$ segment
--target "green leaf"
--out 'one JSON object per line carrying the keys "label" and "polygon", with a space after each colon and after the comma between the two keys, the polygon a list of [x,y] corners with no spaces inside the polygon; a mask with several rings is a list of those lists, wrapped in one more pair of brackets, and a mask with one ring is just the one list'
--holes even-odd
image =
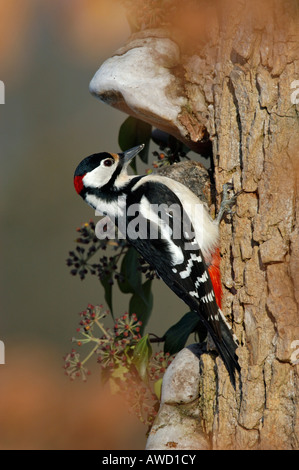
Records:
{"label": "green leaf", "polygon": [[158,399],[159,401],[161,398],[162,386],[163,378],[161,378],[155,382],[154,385],[154,392]]}
{"label": "green leaf", "polygon": [[[119,145],[122,151],[125,151],[136,146],[141,144],[145,144],[145,148],[139,153],[140,158],[144,163],[148,163],[149,145],[151,137],[151,132],[152,126],[145,122],[135,118],[131,116],[129,116],[120,127],[118,141],[119,141]],[[134,159],[132,167],[136,170],[136,164]]]}
{"label": "green leaf", "polygon": [[164,336],[165,337],[164,352],[167,352],[171,354],[175,354],[184,348],[190,334],[196,330],[200,321],[197,313],[193,311],[190,311],[183,316],[177,323],[167,330]]}
{"label": "green leaf", "polygon": [[114,318],[113,310],[112,293],[112,284],[108,281],[112,278],[109,276],[104,277],[106,278],[100,279],[100,280],[105,292],[105,299],[108,306],[110,310],[112,317]]}
{"label": "green leaf", "polygon": [[134,293],[140,289],[141,289],[142,277],[142,273],[136,268],[139,264],[138,259],[138,254],[136,250],[132,247],[130,247],[124,257],[121,266],[121,273],[124,278],[124,282],[118,281],[119,290],[124,293]]}
{"label": "green leaf", "polygon": [[130,301],[129,308],[129,313],[131,314],[136,313],[137,317],[142,323],[141,330],[141,334],[142,334],[150,316],[153,306],[153,295],[151,290],[152,280],[147,280],[141,287],[141,288],[134,293]]}
{"label": "green leaf", "polygon": [[124,382],[126,379],[126,374],[127,374],[129,370],[127,367],[123,366],[119,366],[115,368],[114,368],[112,373],[110,375],[108,381],[110,388],[111,394],[115,394],[122,390],[121,389],[120,381]]}
{"label": "green leaf", "polygon": [[152,348],[149,340],[149,336],[147,334],[139,341],[134,349],[133,357],[132,362],[135,366],[139,374],[141,379],[146,382],[148,379],[148,373],[147,371],[149,362],[152,355]]}
{"label": "green leaf", "polygon": [[139,263],[137,251],[132,247],[130,247],[123,259],[121,266],[121,273],[125,281],[118,281],[118,285],[121,292],[127,294],[133,294],[130,300],[129,307],[129,314],[136,313],[138,320],[142,321],[141,333],[143,332],[153,308],[153,297],[151,289],[152,281],[147,279],[142,285],[142,274],[138,269]]}

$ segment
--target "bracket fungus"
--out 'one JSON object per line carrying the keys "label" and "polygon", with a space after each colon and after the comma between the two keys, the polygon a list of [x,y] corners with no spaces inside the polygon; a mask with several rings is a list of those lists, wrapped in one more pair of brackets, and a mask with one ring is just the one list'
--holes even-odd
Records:
{"label": "bracket fungus", "polygon": [[207,129],[197,123],[188,106],[188,100],[184,87],[184,72],[181,62],[180,48],[165,30],[148,30],[131,35],[128,42],[111,57],[106,60],[97,71],[90,84],[90,92],[102,101],[126,113],[144,121],[174,136],[191,147],[205,138]]}

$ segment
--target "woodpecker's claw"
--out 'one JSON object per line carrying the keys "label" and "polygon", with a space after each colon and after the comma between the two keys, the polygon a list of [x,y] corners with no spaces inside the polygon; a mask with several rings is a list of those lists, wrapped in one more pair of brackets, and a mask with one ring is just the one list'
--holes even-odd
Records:
{"label": "woodpecker's claw", "polygon": [[229,195],[229,191],[233,189],[233,184],[231,183],[227,183],[223,185],[223,190],[222,199],[219,212],[216,220],[219,225],[224,215],[227,214],[233,215],[236,212],[232,211],[232,206],[234,206],[236,202],[237,196],[243,192],[241,191],[240,191],[232,196],[231,198]]}

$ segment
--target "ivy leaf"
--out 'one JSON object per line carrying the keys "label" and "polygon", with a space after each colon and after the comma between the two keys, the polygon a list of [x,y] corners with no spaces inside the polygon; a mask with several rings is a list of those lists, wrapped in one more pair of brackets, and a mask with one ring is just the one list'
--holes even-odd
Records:
{"label": "ivy leaf", "polygon": [[197,330],[200,322],[198,314],[194,311],[190,311],[183,316],[175,325],[168,329],[164,336],[165,340],[164,348],[164,352],[167,353],[167,352],[171,355],[178,353],[182,349],[183,349],[187,341],[190,334]]}
{"label": "ivy leaf", "polygon": [[122,366],[117,366],[119,367],[114,368],[108,379],[109,387],[110,385],[110,390],[112,394],[116,394],[120,392],[121,390],[121,386],[120,382],[124,382],[126,379],[126,375],[129,371],[128,367]]}
{"label": "ivy leaf", "polygon": [[154,384],[154,392],[158,399],[159,400],[161,400],[161,396],[162,388],[163,378],[161,378],[157,380]]}
{"label": "ivy leaf", "polygon": [[143,284],[142,284],[141,288],[134,293],[130,301],[129,308],[129,313],[131,314],[136,313],[138,320],[142,321],[141,334],[142,334],[150,316],[153,306],[153,295],[151,290],[152,280],[148,280]]}
{"label": "ivy leaf", "polygon": [[[151,135],[152,126],[145,122],[135,118],[136,117],[129,116],[120,127],[118,140],[121,150],[125,151],[136,146],[141,144],[145,144],[144,148],[139,154],[140,158],[144,163],[148,163],[149,146]],[[136,170],[136,160],[134,159],[131,165],[135,172]]]}
{"label": "ivy leaf", "polygon": [[147,371],[149,362],[152,355],[152,348],[149,339],[149,335],[146,335],[138,342],[135,348],[133,353],[132,362],[135,366],[138,372],[140,377],[143,381],[147,382],[148,378],[148,373]]}
{"label": "ivy leaf", "polygon": [[142,275],[139,269],[138,271],[139,261],[139,256],[134,247],[130,247],[123,259],[121,267],[121,273],[125,281],[118,281],[118,286],[122,293],[129,294],[133,294],[130,300],[129,307],[129,313],[131,314],[135,313],[140,321],[142,322],[141,332],[144,330],[152,310],[153,306],[153,295],[151,290],[152,282],[151,280],[147,280],[142,285]]}
{"label": "ivy leaf", "polygon": [[141,287],[142,280],[142,276],[141,272],[137,269],[138,263],[139,265],[138,258],[138,254],[136,250],[132,247],[130,247],[124,257],[121,266],[121,273],[125,281],[118,281],[118,285],[121,292],[126,293],[134,293],[138,291]]}
{"label": "ivy leaf", "polygon": [[114,318],[113,310],[112,293],[112,283],[108,281],[111,281],[111,277],[109,276],[103,277],[105,278],[100,279],[100,281],[104,289],[105,295],[105,299],[108,306],[110,310],[112,317]]}

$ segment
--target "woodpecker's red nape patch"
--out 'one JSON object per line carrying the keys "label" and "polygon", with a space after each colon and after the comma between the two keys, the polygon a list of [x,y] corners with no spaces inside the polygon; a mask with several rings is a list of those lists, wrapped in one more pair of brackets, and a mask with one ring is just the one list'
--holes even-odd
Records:
{"label": "woodpecker's red nape patch", "polygon": [[212,283],[215,295],[215,297],[217,304],[220,309],[222,308],[222,288],[220,270],[220,252],[218,248],[214,253],[213,256],[212,261],[209,267],[208,268],[209,273]]}
{"label": "woodpecker's red nape patch", "polygon": [[74,184],[77,194],[78,192],[79,196],[84,187],[83,183],[83,179],[85,175],[84,173],[84,175],[76,176],[74,178]]}

